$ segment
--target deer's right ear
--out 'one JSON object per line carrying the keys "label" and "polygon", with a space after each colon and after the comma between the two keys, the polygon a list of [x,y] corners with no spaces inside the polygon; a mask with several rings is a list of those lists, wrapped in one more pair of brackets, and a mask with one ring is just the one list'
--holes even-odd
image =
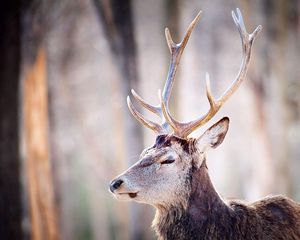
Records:
{"label": "deer's right ear", "polygon": [[229,126],[229,119],[228,117],[224,117],[204,132],[204,134],[198,138],[196,144],[198,151],[202,152],[203,153],[210,149],[211,148],[215,148],[220,145],[223,141],[228,130]]}

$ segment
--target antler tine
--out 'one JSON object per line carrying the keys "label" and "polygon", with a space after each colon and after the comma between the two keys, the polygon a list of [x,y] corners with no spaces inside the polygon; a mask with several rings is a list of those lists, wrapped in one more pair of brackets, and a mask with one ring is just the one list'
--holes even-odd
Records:
{"label": "antler tine", "polygon": [[[168,28],[165,29],[166,39],[171,53],[171,57],[169,69],[167,79],[163,91],[162,98],[167,108],[173,84],[179,62],[184,49],[195,26],[198,22],[200,18],[201,10],[189,26],[183,39],[180,43],[176,44],[172,39],[170,32]],[[142,106],[152,112],[159,116],[162,120],[162,124],[160,125],[149,120],[148,120],[134,108],[128,95],[127,101],[129,109],[135,118],[147,127],[158,133],[166,132],[169,127],[169,122],[165,118],[164,114],[162,112],[162,104],[155,106],[149,104],[143,99],[132,89],[131,92],[136,101]]]}
{"label": "antler tine", "polygon": [[257,35],[262,28],[260,24],[250,35],[247,31],[245,27],[242,15],[239,9],[237,7],[236,12],[237,10],[237,16],[233,10],[232,12],[232,16],[235,23],[238,29],[241,38],[243,49],[243,57],[241,66],[236,78],[231,85],[219,99],[218,99],[222,104],[230,98],[230,97],[240,85],[243,79],[244,79],[248,69],[248,67],[250,60],[252,44]]}
{"label": "antler tine", "polygon": [[142,99],[142,97],[140,97],[132,88],[131,92],[134,97],[137,101],[138,102],[144,107],[150,111],[154,113],[159,116],[161,116],[161,112],[160,107],[151,105],[152,104],[149,104]]}
{"label": "antler tine", "polygon": [[162,95],[164,100],[166,104],[167,107],[173,85],[178,65],[179,65],[181,57],[186,45],[193,30],[197,23],[199,22],[201,13],[203,11],[199,11],[199,12],[189,26],[183,39],[180,43],[176,44],[173,40],[171,36],[170,32],[168,28],[165,29],[165,33],[168,46],[171,54],[171,58],[170,63],[167,79],[164,87]]}
{"label": "antler tine", "polygon": [[218,104],[215,100],[212,94],[210,84],[210,78],[208,73],[206,71],[206,93],[210,106],[210,108],[216,108],[214,107],[218,105]]}
{"label": "antler tine", "polygon": [[160,134],[164,133],[165,132],[165,128],[164,130],[163,127],[156,123],[150,120],[148,120],[137,111],[133,105],[131,101],[129,96],[127,96],[127,104],[130,111],[135,118],[145,126],[153,130],[155,133]]}
{"label": "antler tine", "polygon": [[186,137],[196,129],[204,124],[210,120],[218,111],[222,106],[238,88],[245,77],[249,64],[250,60],[252,44],[257,35],[262,28],[260,24],[250,35],[246,30],[242,16],[242,15],[239,9],[236,9],[237,15],[232,10],[232,16],[235,23],[237,27],[242,41],[243,57],[240,69],[238,74],[236,78],[231,85],[225,92],[221,97],[216,100],[212,97],[210,86],[209,76],[210,75],[206,74],[206,92],[208,100],[210,104],[210,108],[208,112],[203,116],[193,121],[186,123],[181,123],[175,120],[170,114],[166,105],[162,104],[162,108],[165,118],[173,129],[175,134],[179,135],[181,137]]}

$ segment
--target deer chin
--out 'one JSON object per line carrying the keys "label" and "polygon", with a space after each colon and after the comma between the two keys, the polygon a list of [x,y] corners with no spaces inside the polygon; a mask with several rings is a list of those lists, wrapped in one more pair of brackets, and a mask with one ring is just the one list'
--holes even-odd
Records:
{"label": "deer chin", "polygon": [[112,194],[114,195],[116,199],[123,201],[125,201],[136,200],[136,199],[138,196],[138,192],[118,192],[120,193],[116,193]]}

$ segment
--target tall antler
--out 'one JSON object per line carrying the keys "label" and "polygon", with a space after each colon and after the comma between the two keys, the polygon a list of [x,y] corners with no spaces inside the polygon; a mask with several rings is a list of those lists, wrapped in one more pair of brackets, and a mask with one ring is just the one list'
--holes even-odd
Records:
{"label": "tall antler", "polygon": [[206,93],[210,106],[209,111],[198,119],[191,121],[187,123],[181,123],[175,120],[170,114],[168,106],[161,95],[160,90],[159,92],[161,104],[164,116],[167,121],[173,129],[176,135],[184,138],[186,137],[199,127],[203,125],[209,121],[219,110],[222,106],[238,88],[245,77],[249,64],[251,52],[252,44],[258,33],[262,28],[260,25],[250,34],[247,33],[241,13],[239,9],[236,9],[237,15],[232,10],[232,16],[235,23],[238,29],[241,38],[242,44],[243,54],[243,58],[239,72],[236,78],[231,85],[225,92],[221,97],[216,100],[211,93],[210,82],[208,73],[206,73]]}
{"label": "tall antler", "polygon": [[[175,77],[178,65],[179,65],[181,57],[186,45],[193,30],[200,18],[201,10],[189,26],[183,39],[180,43],[177,44],[173,41],[168,28],[165,29],[165,33],[168,46],[171,53],[171,57],[168,75],[163,91],[162,96],[164,102],[168,107],[169,100]],[[147,119],[135,109],[131,101],[129,95],[127,98],[127,102],[129,109],[135,118],[147,127],[151,129],[155,132],[159,134],[167,133],[169,129],[169,123],[166,119],[163,113],[161,104],[157,106],[153,106],[144,101],[132,88],[132,94],[139,104],[140,104],[144,107],[157,115],[163,120],[161,125]]]}
{"label": "tall antler", "polygon": [[240,69],[238,75],[231,85],[220,98],[216,100],[211,93],[210,82],[208,73],[206,73],[206,93],[210,106],[209,111],[198,119],[185,123],[179,122],[172,117],[169,111],[169,99],[177,68],[183,51],[193,29],[199,20],[201,11],[199,13],[190,25],[183,40],[179,44],[175,44],[172,39],[168,29],[166,29],[166,36],[171,55],[171,60],[167,80],[162,93],[159,89],[160,106],[153,106],[147,103],[138,95],[132,90],[132,94],[139,103],[147,109],[156,114],[162,118],[162,125],[160,125],[144,118],[140,113],[136,111],[131,102],[129,96],[127,100],[129,108],[132,114],[142,123],[159,134],[166,133],[169,125],[173,130],[175,135],[185,138],[194,131],[194,130],[203,125],[213,117],[236,90],[240,85],[246,74],[249,64],[251,54],[252,44],[258,33],[263,28],[259,25],[250,35],[246,30],[240,10],[236,9],[237,14],[232,11],[232,17],[237,27],[242,41],[243,57]]}

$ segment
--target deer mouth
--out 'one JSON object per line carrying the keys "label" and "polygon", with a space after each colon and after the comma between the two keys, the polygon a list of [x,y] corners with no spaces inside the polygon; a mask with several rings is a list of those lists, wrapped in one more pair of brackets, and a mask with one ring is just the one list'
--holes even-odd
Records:
{"label": "deer mouth", "polygon": [[128,193],[129,197],[131,198],[135,198],[137,196],[137,192],[135,193]]}
{"label": "deer mouth", "polygon": [[124,192],[122,193],[116,193],[119,195],[127,195],[132,199],[134,199],[136,196],[137,198],[138,192]]}

